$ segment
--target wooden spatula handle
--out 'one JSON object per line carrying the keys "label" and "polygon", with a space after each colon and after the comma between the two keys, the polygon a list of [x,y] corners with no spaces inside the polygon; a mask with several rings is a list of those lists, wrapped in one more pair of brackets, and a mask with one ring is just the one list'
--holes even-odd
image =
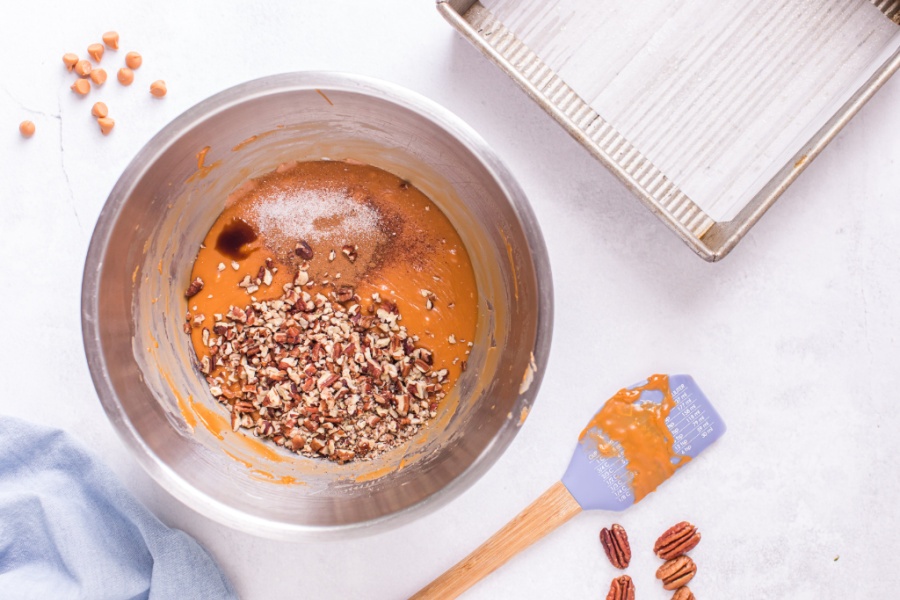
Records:
{"label": "wooden spatula handle", "polygon": [[495,534],[460,562],[414,595],[410,600],[442,600],[456,597],[504,564],[515,555],[579,513],[582,509],[562,483],[557,482]]}

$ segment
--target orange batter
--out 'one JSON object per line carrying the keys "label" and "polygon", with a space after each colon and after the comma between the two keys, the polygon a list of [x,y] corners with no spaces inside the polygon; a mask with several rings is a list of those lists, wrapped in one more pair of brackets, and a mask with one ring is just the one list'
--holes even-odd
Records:
{"label": "orange batter", "polygon": [[[676,404],[672,396],[667,375],[652,375],[646,384],[632,389],[622,389],[609,399],[581,433],[580,440],[589,435],[596,441],[599,454],[604,457],[613,457],[622,454],[628,459],[627,469],[633,476],[632,485],[635,503],[654,490],[679,468],[689,461],[690,457],[676,454],[673,447],[675,440],[666,424],[665,420]],[[664,395],[661,403],[646,402],[634,403],[647,390],[659,391]],[[609,437],[610,442],[596,434],[597,429]],[[613,443],[621,445],[620,451]]]}
{"label": "orange batter", "polygon": [[[424,194],[400,178],[375,167],[339,161],[318,161],[282,164],[273,172],[244,184],[230,196],[225,209],[210,229],[197,256],[190,278],[204,281],[204,289],[188,300],[192,344],[200,360],[209,353],[203,342],[203,329],[211,330],[217,314],[225,314],[231,305],[244,307],[254,301],[274,299],[283,294],[283,285],[292,281],[301,263],[308,262],[310,277],[316,286],[306,291],[327,293],[343,285],[351,285],[366,306],[373,292],[396,304],[409,334],[419,336],[418,344],[433,351],[435,369],[449,369],[448,390],[463,370],[476,329],[477,307],[477,285],[468,253],[452,223]],[[254,280],[268,261],[273,278],[270,285],[260,285],[250,293],[237,285],[247,276]],[[294,251],[300,240],[290,232],[301,230],[314,255],[307,262]]]}

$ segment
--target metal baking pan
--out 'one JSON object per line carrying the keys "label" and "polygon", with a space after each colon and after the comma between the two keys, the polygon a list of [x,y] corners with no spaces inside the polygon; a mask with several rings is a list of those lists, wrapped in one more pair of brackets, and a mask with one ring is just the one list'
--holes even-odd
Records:
{"label": "metal baking pan", "polygon": [[[749,200],[739,205],[728,219],[714,220],[656,164],[641,153],[627,136],[623,135],[604,118],[493,13],[477,0],[437,0],[437,8],[447,21],[520,85],[530,97],[555,119],[592,154],[609,169],[652,211],[661,219],[698,255],[712,263],[727,255],[784,191],[900,66],[900,50],[889,50],[849,88],[850,94],[834,109],[818,115],[817,126],[807,138],[805,130],[798,150],[789,149],[788,159],[783,155],[769,167],[759,185],[748,190]],[[871,0],[872,4],[896,24],[900,24],[900,0]],[[680,142],[660,133],[654,141],[657,147],[666,139],[670,145]],[[845,9],[832,2],[827,8],[822,0],[824,9],[832,11]],[[787,67],[777,64],[771,67],[776,70]],[[641,82],[652,88],[654,81]],[[738,77],[729,71],[728,77]]]}

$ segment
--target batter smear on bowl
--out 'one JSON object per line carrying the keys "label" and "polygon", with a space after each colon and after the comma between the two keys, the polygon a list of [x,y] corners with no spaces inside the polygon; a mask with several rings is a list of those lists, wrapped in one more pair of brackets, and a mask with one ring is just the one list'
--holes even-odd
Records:
{"label": "batter smear on bowl", "polygon": [[300,454],[342,462],[372,458],[407,443],[441,411],[441,403],[466,367],[477,323],[477,286],[468,253],[454,227],[437,206],[411,184],[378,168],[338,160],[281,164],[274,172],[244,183],[231,196],[200,247],[185,294],[189,305],[185,326],[212,395],[229,411],[234,431],[244,429]]}

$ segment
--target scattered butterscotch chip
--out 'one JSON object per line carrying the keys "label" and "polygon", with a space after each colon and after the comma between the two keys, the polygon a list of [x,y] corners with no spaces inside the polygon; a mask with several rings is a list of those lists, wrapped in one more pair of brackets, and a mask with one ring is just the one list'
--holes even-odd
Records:
{"label": "scattered butterscotch chip", "polygon": [[132,51],[126,54],[125,62],[127,66],[131,69],[138,69],[142,64],[142,56],[137,52]]}
{"label": "scattered butterscotch chip", "polygon": [[119,46],[119,34],[114,31],[110,31],[102,34],[102,40],[106,46],[113,50],[118,50]]}
{"label": "scattered butterscotch chip", "polygon": [[124,67],[118,70],[117,77],[118,81],[123,85],[127,86],[132,84],[134,77],[134,73],[130,68]]}
{"label": "scattered butterscotch chip", "polygon": [[102,44],[96,43],[88,46],[87,51],[90,56],[97,62],[100,62],[104,53],[104,47]]}
{"label": "scattered butterscotch chip", "polygon": [[89,79],[80,78],[70,87],[75,93],[83,96],[88,94],[90,92],[91,86]]}
{"label": "scattered butterscotch chip", "polygon": [[103,135],[109,135],[115,124],[115,122],[112,118],[108,117],[97,118],[97,121]]}
{"label": "scattered butterscotch chip", "polygon": [[154,97],[161,98],[165,96],[167,92],[167,88],[165,82],[162,80],[158,80],[151,83],[150,88],[150,92]]}
{"label": "scattered butterscotch chip", "polygon": [[19,128],[20,133],[24,138],[28,138],[32,137],[35,132],[36,128],[34,123],[29,120],[25,120],[20,123]]}
{"label": "scattered butterscotch chip", "polygon": [[65,53],[62,59],[66,67],[67,71],[72,71],[75,66],[78,62],[79,58],[76,54],[72,53]]}
{"label": "scattered butterscotch chip", "polygon": [[92,115],[98,118],[103,118],[108,116],[108,108],[106,104],[102,102],[96,102],[93,106],[91,112]]}
{"label": "scattered butterscotch chip", "polygon": [[96,68],[91,71],[89,76],[91,80],[95,85],[100,86],[106,82],[107,78],[107,74],[105,70],[101,68]]}
{"label": "scattered butterscotch chip", "polygon": [[92,69],[91,63],[87,59],[82,59],[77,62],[74,68],[75,73],[81,77],[87,77],[91,73]]}

